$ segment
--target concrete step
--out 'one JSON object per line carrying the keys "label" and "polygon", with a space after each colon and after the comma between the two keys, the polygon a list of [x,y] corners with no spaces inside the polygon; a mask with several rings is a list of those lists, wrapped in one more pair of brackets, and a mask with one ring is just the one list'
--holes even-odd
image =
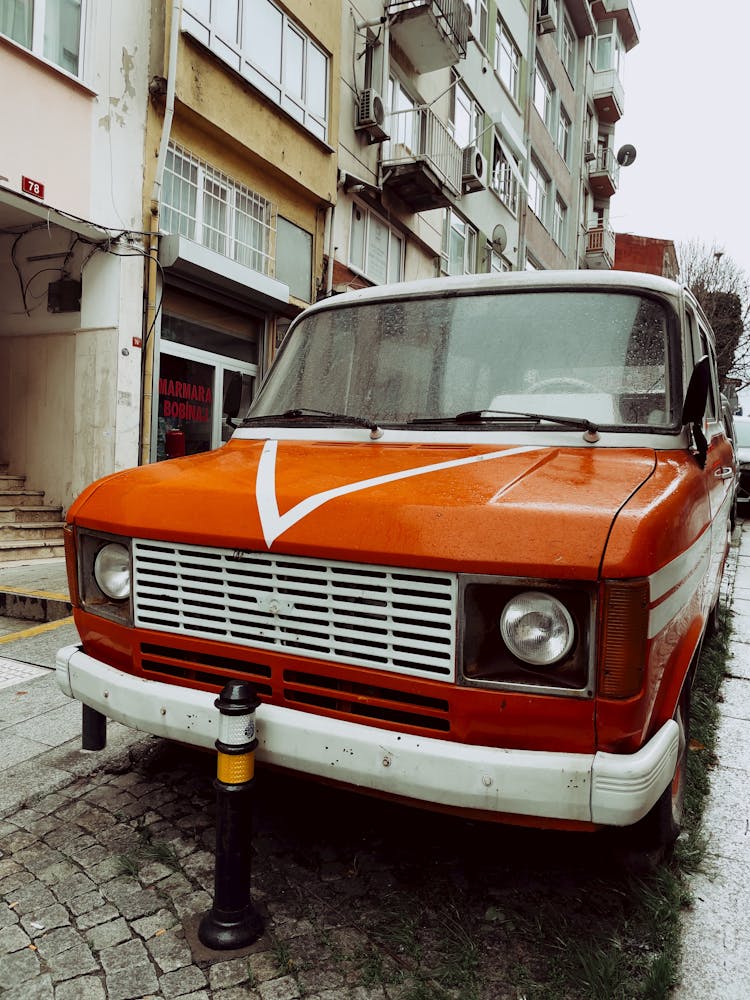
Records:
{"label": "concrete step", "polygon": [[19,522],[62,521],[62,506],[27,505],[6,506],[0,505],[0,525]]}
{"label": "concrete step", "polygon": [[4,489],[0,486],[0,505],[7,506],[15,506],[38,505],[44,500],[44,492],[40,491],[17,489]]}
{"label": "concrete step", "polygon": [[64,545],[60,537],[59,543],[56,539],[29,539],[24,541],[12,540],[0,540],[0,563],[38,558],[42,559],[64,557]]}
{"label": "concrete step", "polygon": [[45,539],[62,540],[63,523],[60,519],[56,521],[19,522],[0,524],[0,541],[7,541],[14,540],[19,541]]}
{"label": "concrete step", "polygon": [[59,620],[72,615],[72,605],[67,593],[52,593],[28,590],[23,588],[0,588],[0,617],[40,623]]}
{"label": "concrete step", "polygon": [[10,475],[6,472],[1,474],[0,475],[0,492],[7,490],[21,490],[24,488],[26,476],[20,475]]}

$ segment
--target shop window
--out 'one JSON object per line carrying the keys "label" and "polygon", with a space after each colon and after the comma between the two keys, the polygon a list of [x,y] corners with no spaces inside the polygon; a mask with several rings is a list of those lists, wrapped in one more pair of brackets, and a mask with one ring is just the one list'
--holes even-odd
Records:
{"label": "shop window", "polygon": [[212,446],[212,430],[215,400],[214,367],[195,360],[163,353],[160,362],[158,390],[159,422],[158,446],[159,458],[176,457],[182,454],[194,454],[209,450]]}

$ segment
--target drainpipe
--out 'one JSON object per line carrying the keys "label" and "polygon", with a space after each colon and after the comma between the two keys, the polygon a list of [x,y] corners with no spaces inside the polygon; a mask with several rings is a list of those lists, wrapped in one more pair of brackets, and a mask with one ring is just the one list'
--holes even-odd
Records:
{"label": "drainpipe", "polygon": [[334,246],[334,218],[335,210],[334,205],[330,205],[327,210],[326,221],[326,231],[328,235],[328,250],[327,263],[326,286],[326,297],[331,297],[333,285],[334,257],[336,248]]}
{"label": "drainpipe", "polygon": [[150,460],[153,393],[153,378],[157,314],[158,280],[157,258],[159,251],[159,217],[162,183],[174,112],[175,86],[179,32],[183,0],[173,0],[171,7],[170,35],[168,58],[166,103],[156,169],[151,198],[148,255],[146,327],[143,348],[143,369],[141,435],[141,464],[147,464]]}

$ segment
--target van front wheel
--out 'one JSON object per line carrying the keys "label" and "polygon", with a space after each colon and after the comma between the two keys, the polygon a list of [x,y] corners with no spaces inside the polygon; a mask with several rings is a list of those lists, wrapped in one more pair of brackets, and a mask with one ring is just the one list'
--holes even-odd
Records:
{"label": "van front wheel", "polygon": [[689,691],[686,683],[686,689],[682,694],[674,715],[679,728],[679,745],[677,762],[672,780],[648,814],[632,828],[635,841],[634,846],[648,855],[657,863],[669,856],[681,829],[683,819],[687,774],[687,760],[689,736]]}

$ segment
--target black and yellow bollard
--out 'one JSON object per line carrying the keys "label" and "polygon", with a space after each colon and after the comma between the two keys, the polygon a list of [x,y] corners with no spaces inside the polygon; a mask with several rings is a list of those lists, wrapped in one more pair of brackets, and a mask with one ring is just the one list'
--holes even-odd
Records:
{"label": "black and yellow bollard", "polygon": [[238,949],[253,943],[264,931],[263,919],[253,906],[250,896],[251,864],[251,799],[254,780],[254,752],[258,742],[255,736],[255,711],[259,702],[252,685],[244,681],[232,680],[227,682],[215,703],[220,712],[217,769],[217,777],[215,782],[217,810],[216,823],[215,888],[213,908],[201,918],[198,930],[199,941],[209,948],[219,950]]}

